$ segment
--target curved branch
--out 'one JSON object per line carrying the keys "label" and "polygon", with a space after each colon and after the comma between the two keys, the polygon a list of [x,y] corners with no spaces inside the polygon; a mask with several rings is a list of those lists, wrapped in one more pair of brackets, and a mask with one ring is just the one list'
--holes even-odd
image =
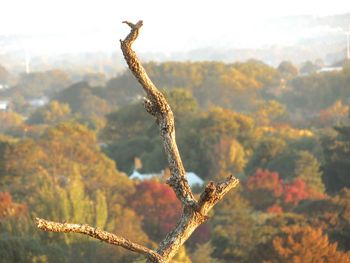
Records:
{"label": "curved branch", "polygon": [[159,125],[165,151],[167,155],[171,175],[167,183],[173,188],[178,198],[184,206],[188,206],[195,207],[197,204],[187,180],[185,176],[185,170],[182,161],[180,157],[175,138],[175,130],[173,113],[163,94],[159,91],[150,79],[147,74],[135,52],[133,51],[131,46],[138,36],[139,31],[143,24],[142,19],[138,23],[134,24],[127,21],[123,21],[132,29],[128,35],[124,40],[120,40],[122,52],[127,63],[131,71],[143,88],[147,95],[144,101],[144,105],[147,111],[152,115],[156,117]]}
{"label": "curved branch", "polygon": [[120,246],[128,250],[142,254],[149,258],[151,262],[159,263],[163,263],[164,261],[160,255],[156,252],[122,237],[113,234],[90,226],[85,224],[60,223],[46,220],[39,218],[34,219],[38,228],[47,231],[53,232],[68,233],[72,232],[77,233],[84,234],[112,245]]}

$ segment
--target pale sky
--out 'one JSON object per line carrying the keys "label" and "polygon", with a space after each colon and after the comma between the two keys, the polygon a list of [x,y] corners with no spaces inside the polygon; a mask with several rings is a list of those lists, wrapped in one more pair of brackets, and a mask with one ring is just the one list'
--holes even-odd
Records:
{"label": "pale sky", "polygon": [[122,1],[114,0],[14,0],[0,0],[1,5],[0,26],[0,35],[6,35],[23,34],[27,36],[33,36],[33,41],[27,39],[23,45],[29,50],[41,49],[49,51],[55,49],[68,50],[74,52],[85,50],[103,51],[117,49],[118,40],[125,37],[128,31],[128,27],[120,22],[124,20],[136,21],[140,19],[144,20],[144,26],[135,48],[147,52],[170,52],[217,45],[217,47],[228,44],[239,46],[245,46],[254,45],[256,39],[263,37],[270,37],[268,29],[262,28],[262,23],[266,18],[305,14],[316,15],[325,15],[340,14],[350,12],[350,5],[349,0],[249,0],[232,1],[224,0],[192,0],[178,0],[174,1],[158,0],[126,0]]}

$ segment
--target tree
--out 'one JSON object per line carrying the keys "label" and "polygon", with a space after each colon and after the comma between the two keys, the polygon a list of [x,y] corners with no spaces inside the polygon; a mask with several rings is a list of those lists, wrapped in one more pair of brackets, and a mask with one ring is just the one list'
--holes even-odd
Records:
{"label": "tree", "polygon": [[285,106],[274,100],[271,100],[267,101],[263,101],[261,102],[257,105],[258,107],[254,114],[258,124],[263,125],[269,125],[273,123],[275,123],[282,120],[286,118],[287,112]]}
{"label": "tree", "polygon": [[62,103],[59,102],[54,100],[55,101],[52,101],[47,105],[38,109],[32,114],[31,115],[27,121],[28,123],[33,124],[56,124],[65,120],[70,117],[71,110],[68,104]]}
{"label": "tree", "polygon": [[349,157],[350,151],[350,126],[343,126],[339,127],[335,127],[335,133],[325,137],[322,142],[323,150],[325,159],[325,163],[323,167],[324,177],[324,181],[328,192],[333,193],[339,190],[344,187],[350,187],[350,161]]}
{"label": "tree", "polygon": [[298,159],[296,160],[295,169],[295,177],[298,177],[304,180],[306,184],[316,192],[322,194],[325,192],[325,187],[322,181],[322,173],[320,170],[320,164],[316,158],[310,153],[307,151],[300,151],[298,154]]}
{"label": "tree", "polygon": [[178,201],[175,194],[170,187],[154,180],[140,182],[136,187],[135,193],[129,197],[129,201],[130,207],[134,209],[143,219],[144,228],[149,237],[159,242],[163,236],[171,230],[176,224],[179,218],[178,217],[181,211],[181,205]]}
{"label": "tree", "polygon": [[21,93],[24,97],[29,98],[33,98],[45,95],[52,95],[63,89],[68,85],[69,85],[71,81],[67,73],[63,71],[55,69],[57,70],[52,70],[44,72],[35,72],[27,74],[21,74],[18,85],[12,89],[10,89],[10,92],[17,91]]}
{"label": "tree", "polygon": [[265,210],[276,213],[282,212],[282,207],[286,209],[290,209],[296,206],[300,201],[308,199],[319,199],[323,197],[323,195],[307,184],[303,179],[299,177],[286,182],[279,178],[279,174],[275,172],[271,172],[268,170],[264,170],[258,169],[254,176],[249,176],[247,182],[247,189],[246,194],[248,199],[255,208],[261,210]]}
{"label": "tree", "polygon": [[182,149],[186,149],[186,157],[192,161],[191,168],[205,178],[212,178],[220,173],[227,173],[228,171],[241,172],[245,167],[247,155],[251,152],[254,139],[258,136],[256,132],[254,120],[250,117],[230,110],[219,107],[212,107],[209,111],[198,118],[197,121],[193,122],[187,130],[188,138],[180,137],[185,139],[186,144],[180,140],[180,145]]}
{"label": "tree", "polygon": [[285,61],[283,61],[279,64],[278,69],[278,70],[282,76],[288,79],[294,77],[298,74],[298,70],[291,62]]}
{"label": "tree", "polygon": [[273,137],[269,136],[270,137],[263,137],[256,148],[247,166],[246,171],[247,174],[251,174],[255,172],[256,169],[261,168],[266,168],[271,169],[269,166],[272,160],[275,160],[283,155],[288,147],[286,142],[282,139],[277,137]]}
{"label": "tree", "polygon": [[11,111],[7,112],[0,111],[0,122],[1,124],[0,129],[0,133],[8,133],[14,130],[19,128],[23,123],[23,120],[22,116],[16,113]]}
{"label": "tree", "polygon": [[321,66],[313,63],[314,62],[308,61],[307,61],[303,63],[301,67],[300,72],[303,74],[310,74],[314,73],[321,68]]}
{"label": "tree", "polygon": [[107,101],[99,97],[97,94],[100,89],[96,88],[92,88],[88,83],[84,82],[78,82],[61,91],[61,92],[56,95],[55,99],[64,104],[68,104],[72,112],[77,116],[80,121],[84,123],[86,122],[93,126],[98,126],[95,128],[99,128],[103,122],[103,118],[111,111],[111,108]]}
{"label": "tree", "polygon": [[172,188],[183,207],[182,215],[175,228],[168,233],[156,251],[128,240],[120,236],[86,225],[54,222],[39,218],[36,218],[37,227],[45,231],[60,232],[66,233],[69,232],[81,233],[111,244],[117,245],[146,256],[149,262],[169,262],[177,253],[179,249],[197,227],[202,223],[208,219],[208,214],[212,207],[224,197],[227,192],[237,185],[239,181],[231,175],[221,183],[209,182],[197,201],[185,176],[185,170],[180,157],[175,138],[175,134],[174,117],[171,109],[163,94],[157,89],[149,78],[135,53],[132,49],[132,43],[138,38],[139,30],[143,24],[142,20],[135,24],[125,21],[125,22],[132,30],[125,39],[121,41],[121,48],[125,59],[131,71],[142,86],[147,96],[144,100],[144,104],[146,111],[156,118],[159,128],[165,151],[168,159],[171,175],[166,183]]}
{"label": "tree", "polygon": [[277,199],[281,197],[284,189],[283,180],[279,178],[279,174],[275,172],[271,172],[267,170],[258,169],[254,175],[255,176],[249,176],[247,182],[247,195],[248,199],[253,206],[257,209],[264,210],[274,205]]}
{"label": "tree", "polygon": [[350,189],[344,188],[335,196],[330,198],[326,198],[321,200],[314,200],[306,202],[299,206],[295,211],[305,216],[311,225],[318,228],[321,228],[328,233],[328,235],[332,241],[336,241],[342,250],[347,251],[350,249]]}
{"label": "tree", "polygon": [[[108,198],[109,205],[115,202],[123,203],[126,197],[125,195],[133,191],[133,186],[129,179],[122,173],[117,170],[114,162],[106,157],[97,145],[96,134],[85,126],[74,122],[66,122],[47,129],[38,139],[25,139],[9,145],[4,155],[6,167],[6,173],[12,176],[12,192],[22,196],[27,191],[35,192],[34,190],[39,179],[38,176],[48,174],[54,179],[54,183],[63,185],[68,181],[73,179],[72,175],[78,173],[82,176],[85,188],[92,196],[98,189],[104,190]],[[14,184],[18,180],[24,184]]]}
{"label": "tree", "polygon": [[286,227],[282,228],[282,231],[274,237],[269,245],[265,246],[264,251],[266,253],[261,253],[259,259],[260,257],[261,262],[274,263],[284,262],[289,263],[299,262],[308,263],[316,262],[325,263],[337,262],[342,263],[350,263],[350,253],[345,253],[341,251],[337,250],[337,243],[329,243],[328,236],[323,234],[322,229],[315,229],[309,226],[304,227],[296,225],[294,226]]}
{"label": "tree", "polygon": [[240,191],[236,191],[233,193],[229,193],[227,197],[215,208],[215,217],[212,222],[213,228],[213,233],[212,244],[214,248],[213,252],[213,256],[219,259],[226,260],[226,262],[242,262],[244,258],[246,258],[250,251],[258,240],[257,233],[258,232],[256,218],[254,218],[253,211],[246,200],[241,196]]}

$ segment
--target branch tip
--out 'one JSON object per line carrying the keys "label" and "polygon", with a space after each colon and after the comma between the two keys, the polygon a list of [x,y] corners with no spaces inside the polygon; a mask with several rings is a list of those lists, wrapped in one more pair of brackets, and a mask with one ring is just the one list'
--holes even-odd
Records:
{"label": "branch tip", "polygon": [[143,26],[143,20],[139,20],[135,25],[134,23],[127,21],[125,21],[121,22],[127,24],[130,28],[134,30],[134,29],[138,29]]}

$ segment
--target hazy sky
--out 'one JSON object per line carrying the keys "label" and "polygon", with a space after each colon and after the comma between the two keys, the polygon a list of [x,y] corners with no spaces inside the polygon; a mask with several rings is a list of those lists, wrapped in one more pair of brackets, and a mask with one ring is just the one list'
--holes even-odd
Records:
{"label": "hazy sky", "polygon": [[86,50],[102,51],[115,49],[119,39],[124,38],[128,31],[127,27],[119,22],[126,19],[131,21],[144,20],[144,25],[141,36],[135,47],[141,51],[154,52],[167,52],[192,49],[199,47],[233,45],[237,47],[242,46],[254,46],[258,39],[261,43],[265,43],[263,37],[273,38],[267,29],[262,27],[263,23],[267,18],[301,14],[322,15],[340,14],[350,12],[349,0],[254,0],[227,1],[221,0],[203,0],[199,1],[181,0],[172,1],[160,0],[140,0],[136,1],[100,0],[1,0],[0,35],[22,34],[33,37],[32,41],[27,39],[23,45],[29,50],[40,49],[49,51],[55,49],[68,50],[74,52]]}

